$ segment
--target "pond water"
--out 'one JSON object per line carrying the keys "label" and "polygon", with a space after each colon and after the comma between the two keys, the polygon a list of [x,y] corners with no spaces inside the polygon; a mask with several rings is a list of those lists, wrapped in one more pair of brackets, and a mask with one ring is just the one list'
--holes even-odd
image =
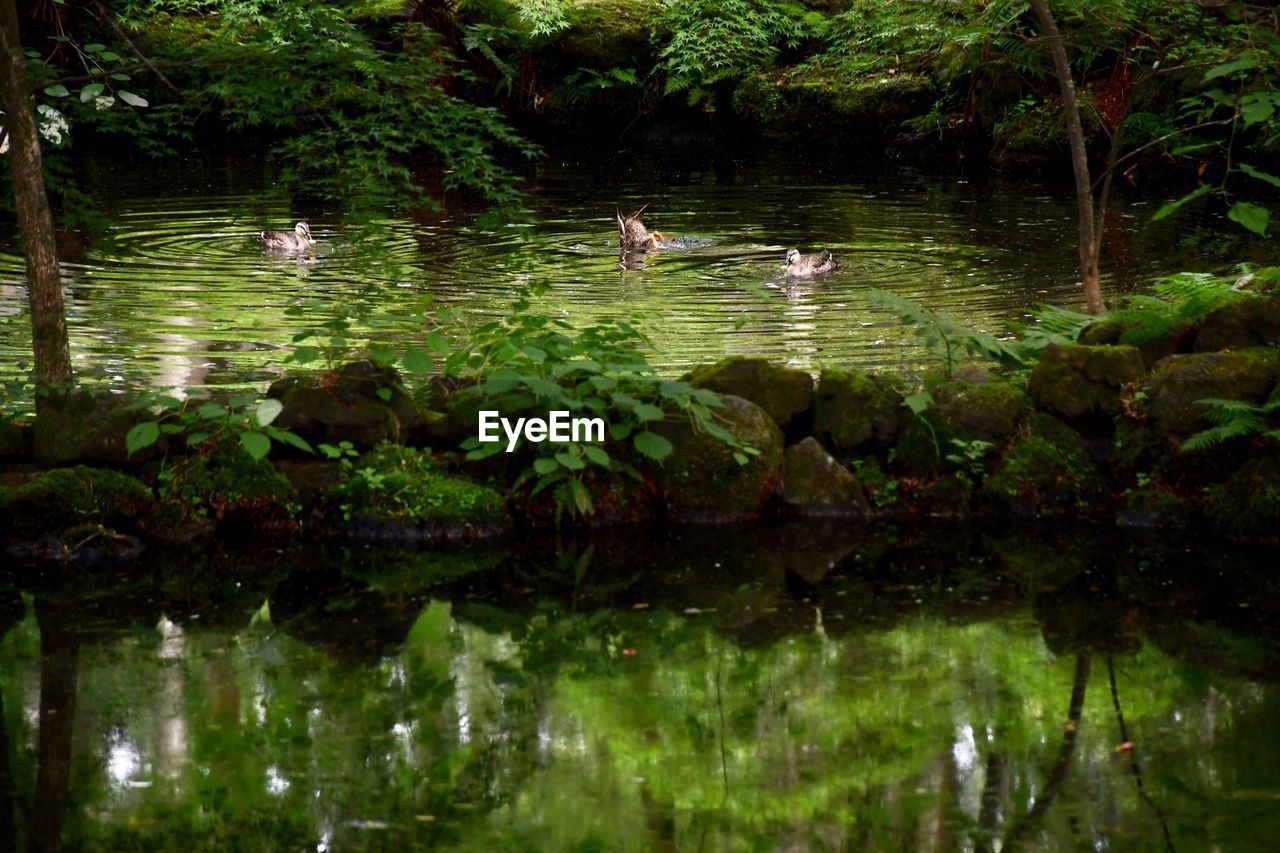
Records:
{"label": "pond water", "polygon": [[[857,295],[873,285],[953,313],[977,329],[1000,332],[1040,302],[1079,306],[1073,242],[1075,212],[1069,186],[984,184],[961,178],[860,174],[854,164],[822,165],[771,160],[674,168],[669,162],[605,160],[588,163],[543,162],[530,176],[528,213],[498,224],[458,202],[440,214],[351,220],[335,207],[289,198],[263,164],[104,164],[90,171],[86,184],[99,218],[90,238],[66,240],[64,271],[73,354],[79,371],[99,371],[112,386],[246,386],[257,389],[274,377],[294,335],[331,316],[367,310],[395,317],[390,329],[347,334],[352,347],[373,340],[397,345],[424,338],[423,299],[453,307],[472,321],[506,311],[521,287],[537,282],[553,286],[542,307],[580,324],[602,316],[642,316],[656,347],[655,363],[671,372],[730,353],[760,354],[809,367],[821,362],[895,368],[920,357],[913,338],[885,311],[868,307]],[[1147,221],[1160,197],[1125,196],[1116,203],[1107,236],[1106,287],[1111,293],[1140,287],[1158,275],[1204,266],[1191,249],[1177,248],[1187,224]],[[0,371],[10,378],[31,351],[22,268],[15,232],[0,235]],[[693,245],[649,253],[643,270],[619,269],[614,220],[615,204],[627,211],[648,203],[647,224]],[[266,257],[253,238],[262,228],[287,229],[306,218],[320,242],[315,259]],[[787,286],[780,274],[789,247],[808,252],[828,247],[844,265],[837,275]]]}
{"label": "pond water", "polygon": [[1047,539],[1026,531],[917,532],[796,526],[519,545],[515,550],[420,553],[304,550],[244,556],[156,555],[121,578],[81,575],[63,586],[35,573],[0,591],[0,850],[60,837],[68,849],[472,849],[477,850],[806,849],[1269,849],[1280,831],[1280,599],[1272,553],[1202,552],[1173,543],[1065,531]]}

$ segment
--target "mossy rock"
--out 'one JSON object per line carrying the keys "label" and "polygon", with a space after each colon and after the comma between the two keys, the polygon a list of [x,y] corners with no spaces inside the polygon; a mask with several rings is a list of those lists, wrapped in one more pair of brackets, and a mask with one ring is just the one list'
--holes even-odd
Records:
{"label": "mossy rock", "polygon": [[973,483],[968,477],[954,475],[916,484],[910,492],[909,499],[920,515],[932,518],[949,519],[957,520],[967,518],[970,514],[974,493]]}
{"label": "mossy rock", "polygon": [[1280,459],[1264,458],[1250,461],[1226,482],[1209,490],[1204,505],[1206,514],[1219,532],[1235,538],[1272,542],[1280,540]]}
{"label": "mossy rock", "polygon": [[1095,346],[1050,344],[1044,350],[1028,381],[1028,392],[1039,409],[1073,420],[1094,416],[1112,416],[1121,412],[1121,387],[1140,381],[1146,374],[1138,349],[1127,346]]}
{"label": "mossy rock", "polygon": [[724,407],[715,411],[719,422],[739,443],[757,450],[743,465],[734,456],[742,452],[704,431],[697,430],[686,420],[662,422],[653,428],[673,445],[673,452],[652,469],[655,486],[665,506],[667,517],[677,522],[714,523],[744,520],[758,516],[773,495],[779,483],[783,449],[783,435],[774,420],[760,407],[740,397],[723,395]]}
{"label": "mossy rock", "polygon": [[887,131],[903,120],[927,112],[938,96],[935,84],[925,76],[908,73],[878,73],[857,77],[832,69],[811,67],[803,70],[765,71],[744,79],[734,92],[732,102],[735,113],[740,117],[786,135],[828,134],[833,127],[856,130],[865,135],[868,129]]}
{"label": "mossy rock", "polygon": [[1149,421],[1122,417],[1116,420],[1109,461],[1113,477],[1122,482],[1133,482],[1139,474],[1151,473],[1167,455],[1179,453],[1177,443],[1171,444],[1159,430]]}
{"label": "mossy rock", "polygon": [[831,368],[823,371],[815,390],[814,409],[814,435],[838,454],[856,451],[873,442],[880,448],[891,447],[910,418],[909,412],[903,405],[904,396],[900,388],[893,380],[852,369]]}
{"label": "mossy rock", "polygon": [[297,434],[314,444],[323,442],[335,445],[347,440],[359,448],[369,448],[383,441],[405,442],[425,427],[424,416],[412,399],[404,392],[399,374],[391,367],[378,365],[371,361],[357,361],[318,377],[287,377],[272,384],[268,390],[268,397],[279,400],[284,406],[274,425]]}
{"label": "mossy rock", "polygon": [[74,463],[119,465],[144,462],[158,455],[161,449],[160,442],[130,457],[126,447],[126,437],[130,430],[141,421],[150,420],[154,417],[144,410],[130,409],[131,399],[101,390],[78,389],[66,394],[50,395],[40,402],[33,429],[33,451],[37,460],[48,465],[63,465]]}
{"label": "mossy rock", "polygon": [[12,459],[26,457],[31,453],[31,428],[25,424],[0,416],[0,459]]}
{"label": "mossy rock", "polygon": [[1235,301],[1219,307],[1200,319],[1194,345],[1195,352],[1211,352],[1280,345],[1280,298],[1265,299],[1249,298]]}
{"label": "mossy rock", "polygon": [[183,542],[201,538],[220,528],[232,535],[241,531],[254,535],[265,536],[295,532],[298,528],[297,519],[301,508],[298,494],[288,479],[265,460],[254,458],[235,447],[225,447],[208,454],[191,457],[174,468],[170,474],[161,505],[147,527],[152,536],[166,541]]}
{"label": "mossy rock", "polygon": [[139,521],[153,509],[155,502],[151,489],[135,478],[113,470],[84,466],[50,470],[21,485],[0,490],[0,511],[10,514],[15,530],[21,534],[61,532],[81,525],[104,526],[124,531],[136,529]]}
{"label": "mossy rock", "polygon": [[891,454],[892,468],[910,477],[935,478],[943,475],[947,469],[946,455],[951,452],[951,439],[959,437],[942,420],[935,410],[929,409],[910,419],[900,432]]}
{"label": "mossy rock", "polygon": [[1014,440],[993,474],[983,483],[982,494],[984,499],[1018,516],[1081,514],[1092,512],[1106,493],[1101,476],[1089,456],[1084,439],[1068,426],[1047,415],[1037,413],[1028,419],[1021,432]]}
{"label": "mossy rock", "polygon": [[1172,325],[1162,324],[1153,325],[1133,316],[1105,316],[1086,327],[1078,337],[1079,344],[1093,346],[1132,346],[1137,348],[1144,366],[1148,371],[1158,361],[1183,349],[1185,340],[1189,340],[1194,331],[1194,326],[1186,322],[1179,322]]}
{"label": "mossy rock", "polygon": [[325,527],[337,530],[349,538],[407,544],[421,542],[474,540],[503,533],[511,526],[505,498],[495,490],[462,476],[445,473],[427,452],[383,443],[360,458],[339,484],[328,491],[325,500],[326,511],[335,515],[341,512],[343,524],[337,525],[337,519],[325,519]]}
{"label": "mossy rock", "polygon": [[1125,496],[1117,515],[1117,525],[1122,528],[1139,529],[1186,529],[1192,518],[1195,509],[1189,500],[1166,489],[1149,486],[1128,492]]}
{"label": "mossy rock", "polygon": [[1275,385],[1278,372],[1276,350],[1252,350],[1231,353],[1225,352],[1169,356],[1156,366],[1146,390],[1147,411],[1160,429],[1185,435],[1212,425],[1205,417],[1205,409],[1198,401],[1213,398],[1259,403],[1264,402]]}
{"label": "mossy rock", "polygon": [[1021,421],[1033,412],[1032,401],[1025,392],[1008,382],[994,380],[977,384],[954,382],[930,390],[935,403],[930,408],[950,430],[965,438],[1000,443],[1010,438]]}
{"label": "mossy rock", "polygon": [[568,13],[569,28],[560,33],[554,42],[556,50],[582,65],[598,68],[609,68],[634,65],[638,54],[644,53],[649,46],[653,30],[661,21],[661,15],[655,5],[647,0],[571,0]]}
{"label": "mossy rock", "polygon": [[828,453],[815,438],[810,437],[785,449],[782,462],[780,496],[789,511],[804,517],[862,516],[870,513],[870,507],[861,485],[851,473]]}
{"label": "mossy rock", "polygon": [[774,364],[764,358],[752,357],[731,357],[709,365],[699,366],[683,378],[696,387],[744,398],[762,408],[783,429],[795,417],[809,411],[813,404],[814,394],[814,380],[807,371]]}

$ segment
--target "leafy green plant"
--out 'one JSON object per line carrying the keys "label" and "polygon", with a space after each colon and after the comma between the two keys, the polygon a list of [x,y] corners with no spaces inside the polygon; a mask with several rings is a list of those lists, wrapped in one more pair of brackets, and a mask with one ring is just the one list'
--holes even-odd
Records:
{"label": "leafy green plant", "polygon": [[992,442],[980,439],[971,439],[951,438],[949,443],[955,450],[945,456],[946,460],[955,466],[960,475],[970,478],[976,483],[980,483],[986,473],[985,459],[994,446]]}
{"label": "leafy green plant", "polygon": [[1181,447],[1182,451],[1193,451],[1211,448],[1233,439],[1255,436],[1280,442],[1280,426],[1276,426],[1271,418],[1280,412],[1280,398],[1264,403],[1258,404],[1237,400],[1212,398],[1196,401],[1206,409],[1205,416],[1216,425],[1196,433],[1184,441]]}
{"label": "leafy green plant", "polygon": [[310,444],[296,434],[271,425],[284,408],[278,400],[260,400],[251,396],[237,396],[222,404],[210,401],[184,400],[162,394],[144,393],[131,404],[130,410],[150,410],[156,415],[154,419],[137,423],[126,436],[126,448],[130,455],[153,445],[164,435],[183,438],[187,447],[238,444],[253,460],[262,459],[269,453],[273,442],[294,447],[309,453],[314,452]]}
{"label": "leafy green plant", "polygon": [[[626,459],[632,452],[658,463],[674,451],[670,441],[651,427],[669,418],[685,418],[697,429],[730,445],[739,464],[746,464],[758,451],[738,442],[713,413],[724,405],[716,393],[658,375],[643,353],[652,344],[634,323],[623,320],[600,320],[578,331],[563,319],[534,312],[531,300],[544,291],[534,287],[513,306],[509,315],[467,332],[462,345],[444,362],[444,374],[461,379],[463,399],[480,408],[500,411],[504,417],[543,416],[550,410],[569,411],[572,417],[599,417],[605,421],[614,453],[603,445],[581,441],[531,443],[536,457],[516,478],[517,487],[530,483],[533,496],[551,487],[560,506],[588,515],[594,507],[584,479],[588,472],[639,479],[639,472]],[[504,451],[503,443],[482,444],[473,435],[462,446],[470,460],[480,460]]]}
{"label": "leafy green plant", "polygon": [[1011,367],[1025,367],[1030,359],[1026,347],[1017,341],[971,330],[948,313],[923,307],[908,299],[882,290],[873,288],[859,294],[868,303],[888,309],[903,322],[912,326],[916,336],[922,338],[926,346],[941,359],[946,377],[951,378],[962,355],[979,356]]}

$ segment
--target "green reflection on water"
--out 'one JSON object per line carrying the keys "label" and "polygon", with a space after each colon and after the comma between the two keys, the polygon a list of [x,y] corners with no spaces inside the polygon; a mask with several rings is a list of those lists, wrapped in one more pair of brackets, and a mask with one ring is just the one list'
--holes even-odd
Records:
{"label": "green reflection on water", "polygon": [[[1018,535],[951,547],[861,543],[832,572],[829,559],[786,566],[795,550],[736,532],[741,554],[723,548],[726,537],[674,541],[637,557],[592,560],[584,582],[537,588],[531,580],[583,555],[572,546],[556,555],[498,554],[464,577],[431,554],[286,555],[275,569],[203,564],[188,567],[201,581],[141,579],[126,590],[3,595],[18,621],[0,644],[0,688],[19,840],[34,832],[51,796],[36,778],[65,757],[66,810],[59,833],[69,847],[99,849],[425,848],[526,849],[983,848],[1015,837],[1036,848],[1159,845],[1166,828],[1180,849],[1263,845],[1278,828],[1277,705],[1275,642],[1249,626],[1268,624],[1278,601],[1249,555],[1235,554],[1236,576],[1182,585],[1174,598],[1127,556],[1101,575],[1091,566],[1106,549],[1031,542]],[[1073,687],[1085,688],[1077,732],[1065,726]],[[1117,700],[1135,751],[1121,752]],[[1038,555],[1039,575],[1018,568],[1027,555]],[[1058,559],[1053,583],[1043,567]]]}

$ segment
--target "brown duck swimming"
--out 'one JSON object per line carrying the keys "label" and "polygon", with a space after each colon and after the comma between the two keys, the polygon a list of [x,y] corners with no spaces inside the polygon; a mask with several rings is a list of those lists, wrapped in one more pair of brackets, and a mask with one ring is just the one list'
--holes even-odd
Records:
{"label": "brown duck swimming", "polygon": [[786,258],[785,274],[790,277],[809,277],[828,274],[840,269],[840,264],[832,256],[830,252],[825,250],[811,255],[802,255],[795,249],[788,249]]}
{"label": "brown duck swimming", "polygon": [[284,252],[306,252],[314,243],[309,226],[304,222],[298,222],[292,232],[280,231],[264,231],[260,233],[259,238],[268,249]]}
{"label": "brown duck swimming", "polygon": [[623,217],[619,211],[616,212],[620,245],[623,250],[632,249],[657,248],[658,242],[666,239],[659,231],[649,232],[643,224],[642,217],[646,204],[629,216]]}

